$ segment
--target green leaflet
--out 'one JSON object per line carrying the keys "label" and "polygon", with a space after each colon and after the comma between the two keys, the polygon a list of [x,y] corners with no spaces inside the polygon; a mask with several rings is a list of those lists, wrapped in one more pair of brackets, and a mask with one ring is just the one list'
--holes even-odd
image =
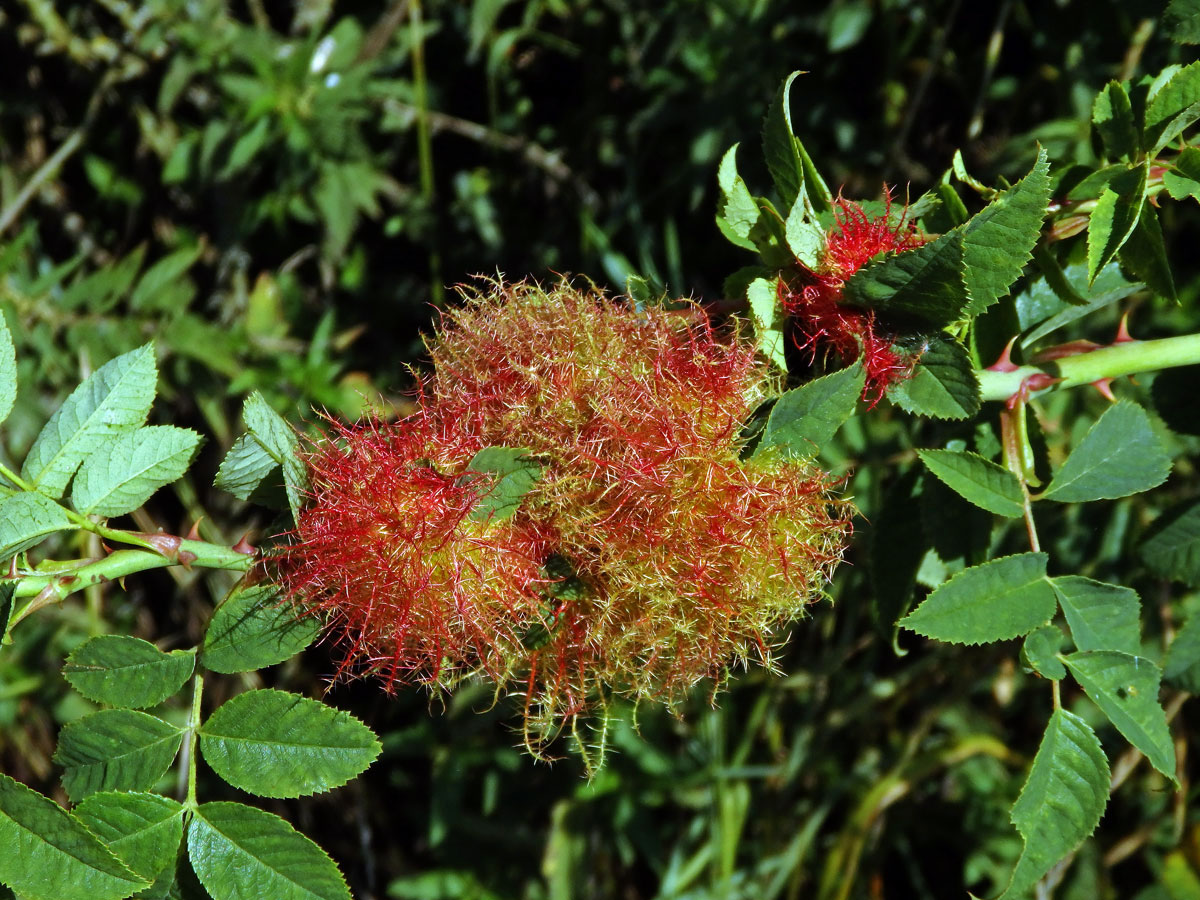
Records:
{"label": "green leaflet", "polygon": [[104,635],[90,639],[71,653],[62,669],[63,676],[83,696],[96,702],[118,707],[139,709],[155,706],[176,693],[191,676],[194,668],[195,656],[193,651],[176,650],[169,653],[163,652],[147,641],[129,635]]}
{"label": "green leaflet", "polygon": [[958,319],[968,300],[967,289],[963,274],[964,256],[963,232],[955,230],[915,249],[891,255],[865,265],[846,281],[843,290],[843,302],[888,314],[908,316],[938,328],[944,327]]}
{"label": "green leaflet", "polygon": [[6,561],[18,553],[38,544],[52,533],[74,528],[65,510],[51,499],[36,493],[18,493],[0,499],[0,561]]}
{"label": "green leaflet", "polygon": [[1184,582],[1193,586],[1200,586],[1200,501],[1190,501],[1168,510],[1154,522],[1140,548],[1140,555],[1148,567],[1161,576]]}
{"label": "green leaflet", "polygon": [[1117,263],[1110,263],[1089,287],[1085,263],[1074,263],[1062,270],[1062,283],[1053,287],[1042,281],[1037,282],[1015,299],[1022,330],[1036,325],[1018,344],[1027,349],[1052,332],[1103,307],[1124,299],[1142,288],[1140,283],[1130,281],[1123,276]]}
{"label": "green leaflet", "polygon": [[816,455],[823,444],[830,440],[845,421],[852,415],[863,388],[865,373],[860,362],[849,367],[813,380],[802,386],[783,394],[775,404],[766,423],[761,441],[755,451],[756,456],[767,451],[781,451],[787,456],[804,457]]}
{"label": "green leaflet", "polygon": [[336,788],[363,772],[379,754],[381,747],[371,730],[355,717],[315,700],[276,690],[253,690],[228,700],[211,715],[199,730],[201,751],[206,761],[224,780],[252,794],[270,797],[299,797]]}
{"label": "green leaflet", "polygon": [[[476,453],[467,465],[467,472],[459,479],[460,483],[481,484],[480,497],[471,512],[471,518],[478,522],[501,521],[510,517],[517,512],[522,499],[533,487],[541,477],[541,466],[531,457],[528,448],[485,447]],[[491,486],[482,488],[489,481]]]}
{"label": "green leaflet", "polygon": [[1096,828],[1107,804],[1110,775],[1107,760],[1096,735],[1082,718],[1059,708],[1052,715],[1022,791],[1011,811],[1011,820],[1023,838],[1024,847],[1009,885],[999,900],[1014,900],[1025,895],[1054,864],[1077,848]]}
{"label": "green leaflet", "polygon": [[130,870],[73,816],[50,800],[6,775],[0,774],[0,881],[28,900],[119,900],[146,886],[149,882]]}
{"label": "green leaflet", "polygon": [[1098,274],[1116,255],[1134,230],[1141,212],[1146,188],[1147,164],[1140,164],[1112,177],[1100,195],[1090,216],[1087,233],[1087,256],[1089,285],[1094,283]]}
{"label": "green leaflet", "polygon": [[1166,681],[1182,689],[1192,693],[1200,693],[1200,615],[1193,614],[1175,636],[1168,649],[1164,664],[1163,676]]}
{"label": "green leaflet", "polygon": [[1055,625],[1045,625],[1029,633],[1025,638],[1022,648],[1022,657],[1024,662],[1041,676],[1053,680],[1058,680],[1066,676],[1067,671],[1058,656],[1065,640],[1065,634]]}
{"label": "green leaflet", "polygon": [[281,466],[290,507],[294,519],[298,519],[302,500],[302,493],[308,486],[306,470],[298,458],[299,441],[295,432],[267,403],[260,393],[256,391],[247,396],[243,409],[243,416],[247,429],[266,453]]}
{"label": "green leaflet", "polygon": [[752,252],[758,250],[755,242],[750,239],[750,233],[757,224],[761,214],[757,203],[737,171],[736,152],[739,144],[734,144],[723,156],[718,169],[718,184],[720,191],[716,220],[719,229],[726,238],[736,245]]}
{"label": "green leaflet", "polygon": [[76,802],[90,794],[105,790],[147,790],[153,787],[169,767],[180,746],[182,733],[179,728],[146,713],[122,709],[107,709],[90,714],[66,724],[60,732],[54,760],[65,768],[62,781],[69,797]]}
{"label": "green leaflet", "polygon": [[1029,173],[1015,185],[1001,194],[963,226],[963,256],[964,276],[970,299],[963,310],[964,316],[970,318],[980,314],[1007,294],[1031,257],[1031,252],[1038,239],[1050,197],[1049,166],[1045,149],[1040,148],[1034,165]]}
{"label": "green leaflet", "polygon": [[1007,517],[1020,518],[1024,511],[1023,499],[1020,483],[1012,473],[1000,466],[974,453],[949,450],[917,450],[918,454],[930,472],[968,501],[986,510]]}
{"label": "green leaflet", "polygon": [[1092,122],[1101,136],[1109,159],[1122,158],[1131,163],[1140,148],[1139,138],[1129,97],[1121,83],[1114,80],[1108,83],[1097,95],[1093,103]]}
{"label": "green leaflet", "polygon": [[762,137],[764,159],[784,207],[790,209],[796,202],[805,183],[804,167],[798,147],[799,141],[794,135],[790,110],[790,92],[793,81],[802,73],[793,71],[781,86],[769,108],[764,121]]}
{"label": "green leaflet", "polygon": [[237,438],[221,464],[214,482],[214,486],[230,493],[242,500],[247,500],[271,474],[281,467],[278,461],[268,453],[253,435],[247,433]]}
{"label": "green leaflet", "polygon": [[778,296],[779,277],[772,278],[756,278],[751,281],[745,292],[748,302],[757,346],[760,352],[777,367],[786,372],[785,343],[784,327],[786,320]]}
{"label": "green leaflet", "polygon": [[1190,197],[1200,202],[1200,148],[1188,147],[1181,151],[1174,159],[1172,165],[1163,175],[1163,182],[1173,200],[1180,200]]}
{"label": "green leaflet", "polygon": [[1135,227],[1119,253],[1119,259],[1132,273],[1160,296],[1173,301],[1178,301],[1174,280],[1166,254],[1165,244],[1157,211],[1148,199],[1143,202],[1143,207]]}
{"label": "green leaflet", "polygon": [[247,900],[251,898],[270,898],[274,900],[350,900],[350,893],[338,868],[324,851],[278,816],[239,803],[218,802],[201,804],[188,827],[187,846],[189,859],[199,880],[214,900]]}
{"label": "green leaflet", "polygon": [[821,263],[827,244],[826,232],[815,222],[808,217],[809,211],[805,202],[806,198],[802,196],[792,205],[785,224],[785,234],[788,247],[799,263],[814,271]]}
{"label": "green leaflet", "polygon": [[939,334],[930,339],[927,347],[921,355],[910,377],[896,382],[889,387],[887,395],[892,402],[909,412],[935,418],[958,420],[973,416],[981,406],[978,382],[966,350],[956,341],[947,336]]}
{"label": "green leaflet", "polygon": [[1200,43],[1200,0],[1172,0],[1168,4],[1164,13],[1162,27],[1165,34],[1178,43],[1186,43],[1191,44]]}
{"label": "green leaflet", "polygon": [[145,421],[155,394],[157,377],[153,346],[147,344],[108,362],[82,382],[51,417],[34,442],[22,467],[22,478],[42,493],[56,498],[61,496],[68,482],[85,457],[97,449],[107,436],[137,427]]}
{"label": "green leaflet", "polygon": [[1171,461],[1150,423],[1149,416],[1140,406],[1128,401],[1120,401],[1105,411],[1070,454],[1039,499],[1051,499],[1063,502],[1083,502],[1101,499],[1115,499],[1148,490],[1164,482],[1170,472]]}
{"label": "green leaflet", "polygon": [[117,792],[102,792],[87,797],[74,810],[75,816],[133,871],[147,880],[153,880],[174,864],[183,836],[183,806],[176,801],[156,794]]}
{"label": "green leaflet", "polygon": [[1200,60],[1177,69],[1162,83],[1153,88],[1146,107],[1144,119],[1144,145],[1152,157],[1166,145],[1200,117]]}
{"label": "green leaflet", "polygon": [[1080,576],[1064,576],[1050,579],[1071,630],[1073,641],[1079,650],[1116,650],[1135,655],[1141,653],[1140,618],[1140,601],[1136,592],[1129,588],[1100,582]]}
{"label": "green leaflet", "polygon": [[15,349],[12,337],[7,325],[4,313],[0,310],[0,423],[4,422],[10,413],[15,402],[17,391],[17,374]]}
{"label": "green leaflet", "polygon": [[962,571],[930,594],[922,604],[900,622],[901,626],[924,636],[951,643],[972,644],[988,643],[1021,636],[1048,622],[1055,613],[1056,601],[1054,592],[1046,575],[1047,555],[1043,553],[1024,553],[991,561]]}
{"label": "green leaflet", "polygon": [[73,481],[71,500],[78,513],[111,517],[124,514],[138,508],[158,489],[179,479],[188,469],[200,443],[200,436],[193,431],[172,426],[150,426],[106,437],[84,460]]}
{"label": "green leaflet", "polygon": [[227,674],[252,671],[282,662],[303,650],[315,640],[321,629],[321,622],[313,616],[301,616],[290,604],[280,599],[276,586],[265,584],[235,589],[216,610],[206,632],[201,651],[200,665],[212,671]]}
{"label": "green leaflet", "polygon": [[1078,651],[1063,658],[1073,677],[1128,741],[1143,753],[1156,769],[1174,782],[1176,764],[1174,747],[1164,712],[1158,700],[1161,676],[1160,668],[1150,659],[1116,651]]}

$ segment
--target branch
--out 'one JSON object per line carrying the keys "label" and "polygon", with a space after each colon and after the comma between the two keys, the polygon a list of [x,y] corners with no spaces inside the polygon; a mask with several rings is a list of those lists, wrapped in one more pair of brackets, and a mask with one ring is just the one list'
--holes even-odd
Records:
{"label": "branch", "polygon": [[1125,341],[1114,345],[1059,358],[1045,364],[1020,366],[1010,371],[977,370],[982,399],[986,401],[1005,401],[1019,393],[1030,378],[1053,382],[1029,391],[1030,397],[1050,390],[1088,385],[1103,380],[1174,367],[1200,364],[1200,333],[1161,339]]}

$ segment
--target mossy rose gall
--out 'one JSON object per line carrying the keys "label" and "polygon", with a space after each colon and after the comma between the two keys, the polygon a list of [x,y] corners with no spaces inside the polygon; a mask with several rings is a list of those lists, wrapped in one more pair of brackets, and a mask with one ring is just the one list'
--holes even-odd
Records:
{"label": "mossy rose gall", "polygon": [[[445,670],[465,671],[473,666],[503,689],[523,693],[531,744],[552,736],[563,723],[599,711],[613,694],[672,703],[697,682],[752,659],[768,665],[782,625],[801,616],[821,591],[839,559],[849,528],[849,504],[832,494],[832,480],[806,463],[765,455],[743,462],[743,423],[778,389],[769,369],[736,329],[717,330],[697,305],[645,310],[563,283],[552,288],[488,282],[445,316],[429,347],[433,368],[420,384],[417,414],[394,424],[345,430],[307,455],[314,486],[312,505],[301,517],[288,580],[294,594],[331,611],[348,632],[352,653],[388,676],[443,683]],[[512,516],[480,523],[469,516],[477,496],[469,465],[480,449],[499,446],[524,449],[541,473]]]}

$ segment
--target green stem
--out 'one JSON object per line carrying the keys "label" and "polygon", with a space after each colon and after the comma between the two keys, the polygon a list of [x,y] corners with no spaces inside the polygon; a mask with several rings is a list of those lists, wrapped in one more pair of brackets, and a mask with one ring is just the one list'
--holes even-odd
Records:
{"label": "green stem", "polygon": [[[70,594],[104,582],[117,580],[141,571],[181,564],[179,557],[170,558],[154,550],[117,550],[104,558],[64,563],[60,570],[49,572],[41,571],[17,577],[14,598],[33,598],[27,605],[13,613],[9,628],[42,607],[61,601]],[[256,556],[219,545],[201,541],[181,540],[179,550],[190,567],[211,568],[246,572],[256,560]]]}
{"label": "green stem", "polygon": [[186,728],[186,738],[183,745],[183,757],[181,761],[181,777],[186,771],[186,795],[184,801],[185,809],[191,812],[197,808],[196,791],[197,775],[196,756],[196,746],[202,711],[203,675],[198,670],[194,677],[193,699]]}
{"label": "green stem", "polygon": [[1075,354],[1039,365],[1022,366],[1007,372],[977,370],[982,399],[986,401],[1004,401],[1018,393],[1026,379],[1038,375],[1048,375],[1059,380],[1044,389],[1031,391],[1031,396],[1048,390],[1086,385],[1102,380],[1179,366],[1200,364],[1200,333],[1163,339],[1125,342],[1088,352]]}

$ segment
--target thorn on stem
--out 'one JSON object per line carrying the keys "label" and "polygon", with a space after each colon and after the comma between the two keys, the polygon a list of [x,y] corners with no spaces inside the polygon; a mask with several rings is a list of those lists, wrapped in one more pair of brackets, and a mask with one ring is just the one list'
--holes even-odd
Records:
{"label": "thorn on stem", "polygon": [[187,550],[181,550],[178,554],[178,561],[186,570],[191,571],[191,563],[198,559],[197,554]]}
{"label": "thorn on stem", "polygon": [[1127,309],[1123,314],[1120,320],[1117,332],[1113,342],[1113,346],[1122,343],[1136,341],[1131,336],[1128,329],[1128,321],[1130,313]]}
{"label": "thorn on stem", "polygon": [[1019,367],[1011,361],[1011,352],[1018,336],[1014,335],[1005,346],[1000,356],[995,363],[988,367],[986,371],[1002,372],[1010,372],[1015,370]]}
{"label": "thorn on stem", "polygon": [[231,548],[236,552],[251,556],[257,555],[258,550],[248,542],[249,531],[240,538],[240,540]]}
{"label": "thorn on stem", "polygon": [[199,525],[203,518],[202,516],[193,523],[188,532],[185,539],[191,541],[197,541],[201,540],[199,532]]}
{"label": "thorn on stem", "polygon": [[1116,398],[1111,389],[1112,378],[1102,378],[1090,383],[1093,387],[1110,402],[1116,402]]}

